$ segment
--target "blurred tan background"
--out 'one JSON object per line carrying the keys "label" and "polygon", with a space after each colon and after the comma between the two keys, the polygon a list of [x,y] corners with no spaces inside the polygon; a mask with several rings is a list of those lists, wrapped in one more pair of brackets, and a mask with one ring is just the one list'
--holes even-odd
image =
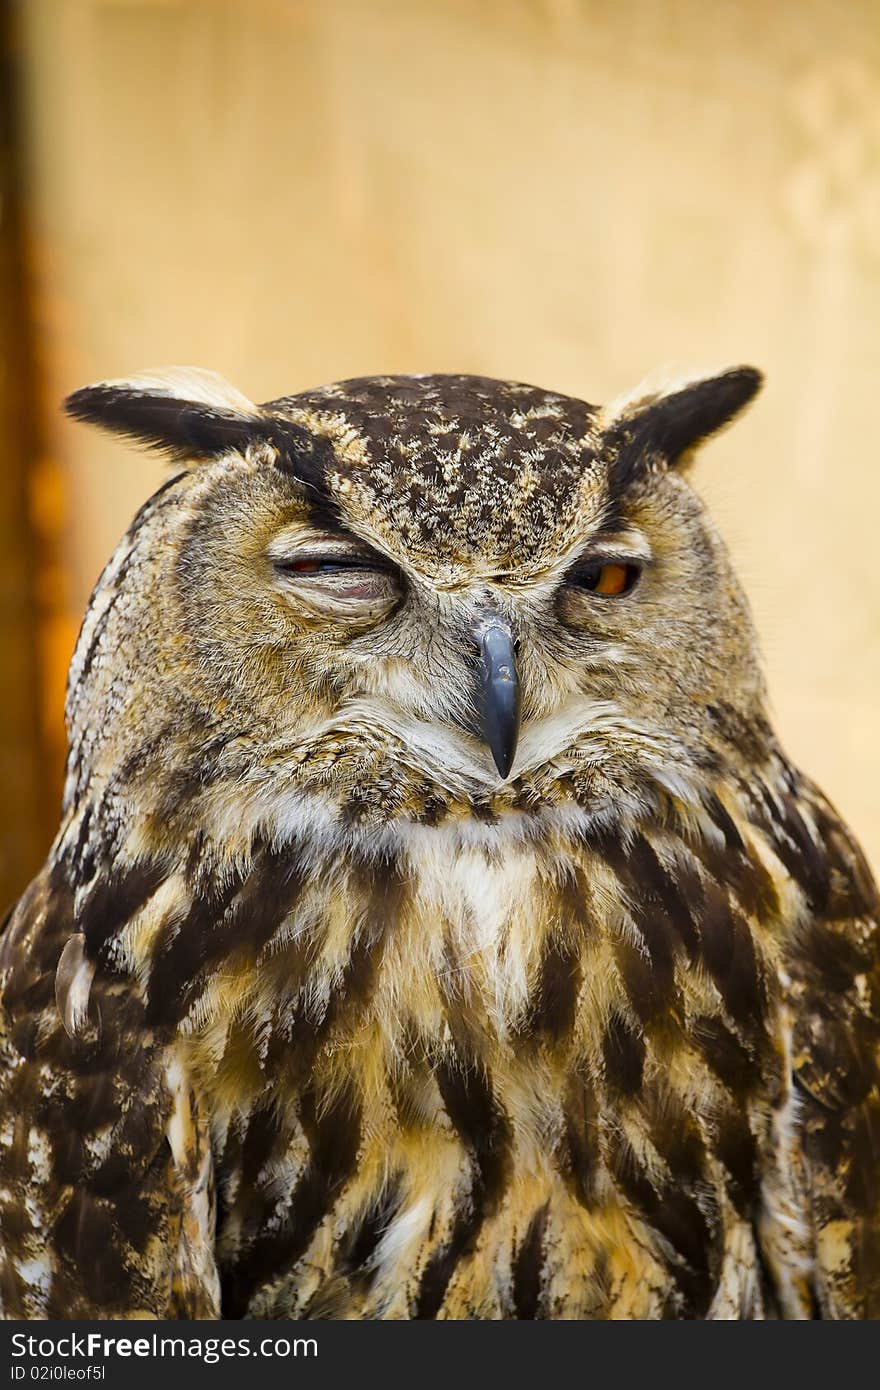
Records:
{"label": "blurred tan background", "polygon": [[879,470],[875,441],[880,361],[880,14],[869,0],[321,0],[18,0],[7,40],[9,166],[2,267],[3,595],[2,889],[17,892],[43,853],[58,816],[64,673],[88,591],[134,510],[163,477],[160,464],[61,419],[57,403],[74,386],[150,366],[189,362],[218,369],[259,401],[335,378],[380,371],[471,371],[522,379],[601,401],[661,366],[709,368],[747,360],[767,370],[767,390],[746,419],[705,453],[698,478],[732,547],[758,615],[778,724],[790,752],[829,790],[880,865],[880,748],[876,697],[880,677]]}

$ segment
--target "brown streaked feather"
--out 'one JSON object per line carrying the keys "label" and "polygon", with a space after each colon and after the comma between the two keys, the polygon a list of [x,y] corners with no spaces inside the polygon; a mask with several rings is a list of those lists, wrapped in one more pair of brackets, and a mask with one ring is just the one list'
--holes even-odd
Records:
{"label": "brown streaked feather", "polygon": [[[793,1066],[802,1106],[801,1133],[809,1177],[809,1198],[816,1239],[816,1297],[823,1316],[837,1318],[880,1318],[880,901],[863,856],[832,807],[813,785],[803,781],[799,789],[802,804],[818,832],[801,873],[812,909],[791,943],[787,957],[794,1007]],[[789,812],[784,821],[790,863],[791,843],[801,844],[809,834],[800,815]],[[824,857],[819,870],[816,847],[820,845]]]}
{"label": "brown streaked feather", "polygon": [[142,1002],[121,978],[95,970],[88,1015],[77,1007],[71,1036],[52,998],[57,963],[62,965],[62,998],[68,961],[83,969],[81,936],[69,936],[74,924],[60,873],[38,879],[9,924],[2,997],[0,1113],[15,1116],[12,1140],[0,1146],[0,1182],[7,1210],[22,1219],[3,1223],[3,1310],[6,1317],[88,1317],[100,1308],[105,1316],[215,1316],[218,1308],[211,1242],[210,1156],[203,1117],[176,1120],[167,1078],[174,1050],[157,1044],[145,1027]]}

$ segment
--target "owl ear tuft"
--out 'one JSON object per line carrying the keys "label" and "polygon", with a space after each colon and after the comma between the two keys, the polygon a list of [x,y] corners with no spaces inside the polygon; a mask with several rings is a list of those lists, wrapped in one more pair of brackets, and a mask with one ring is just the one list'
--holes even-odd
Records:
{"label": "owl ear tuft", "polygon": [[143,373],[128,379],[107,381],[76,391],[64,401],[64,410],[73,418],[124,436],[179,461],[206,459],[240,447],[264,435],[263,417],[258,407],[216,373],[194,368],[171,368],[160,371]]}
{"label": "owl ear tuft", "polygon": [[757,393],[763,382],[763,375],[755,368],[743,366],[657,394],[624,405],[609,429],[609,440],[618,450],[614,471],[620,484],[624,484],[653,466],[678,467],[702,443],[730,423]]}

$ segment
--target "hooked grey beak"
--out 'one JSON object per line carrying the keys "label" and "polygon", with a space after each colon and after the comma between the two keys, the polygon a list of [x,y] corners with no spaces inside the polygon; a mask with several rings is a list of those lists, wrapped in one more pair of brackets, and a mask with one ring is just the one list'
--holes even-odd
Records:
{"label": "hooked grey beak", "polygon": [[521,695],[512,634],[508,625],[500,618],[492,617],[484,622],[477,631],[480,658],[477,706],[481,735],[490,750],[501,778],[508,777],[515,755],[520,727]]}

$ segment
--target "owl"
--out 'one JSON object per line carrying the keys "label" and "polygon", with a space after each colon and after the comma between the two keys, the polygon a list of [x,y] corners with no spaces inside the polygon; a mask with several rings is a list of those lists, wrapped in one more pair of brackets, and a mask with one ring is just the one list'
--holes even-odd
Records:
{"label": "owl", "polygon": [[788,761],[770,726],[753,622],[722,542],[688,478],[695,450],[751,401],[761,376],[742,367],[633,394],[607,409],[527,385],[459,374],[354,379],[257,406],[212,374],[183,369],[88,387],[68,399],[69,414],[165,452],[177,470],[137,515],[95,588],[71,665],[67,707],[70,748],[61,825],[45,866],[7,919],[0,942],[0,1302],[9,1318],[661,1319],[862,1318],[880,1316],[880,966],[878,894],[859,848],[823,794]]}

